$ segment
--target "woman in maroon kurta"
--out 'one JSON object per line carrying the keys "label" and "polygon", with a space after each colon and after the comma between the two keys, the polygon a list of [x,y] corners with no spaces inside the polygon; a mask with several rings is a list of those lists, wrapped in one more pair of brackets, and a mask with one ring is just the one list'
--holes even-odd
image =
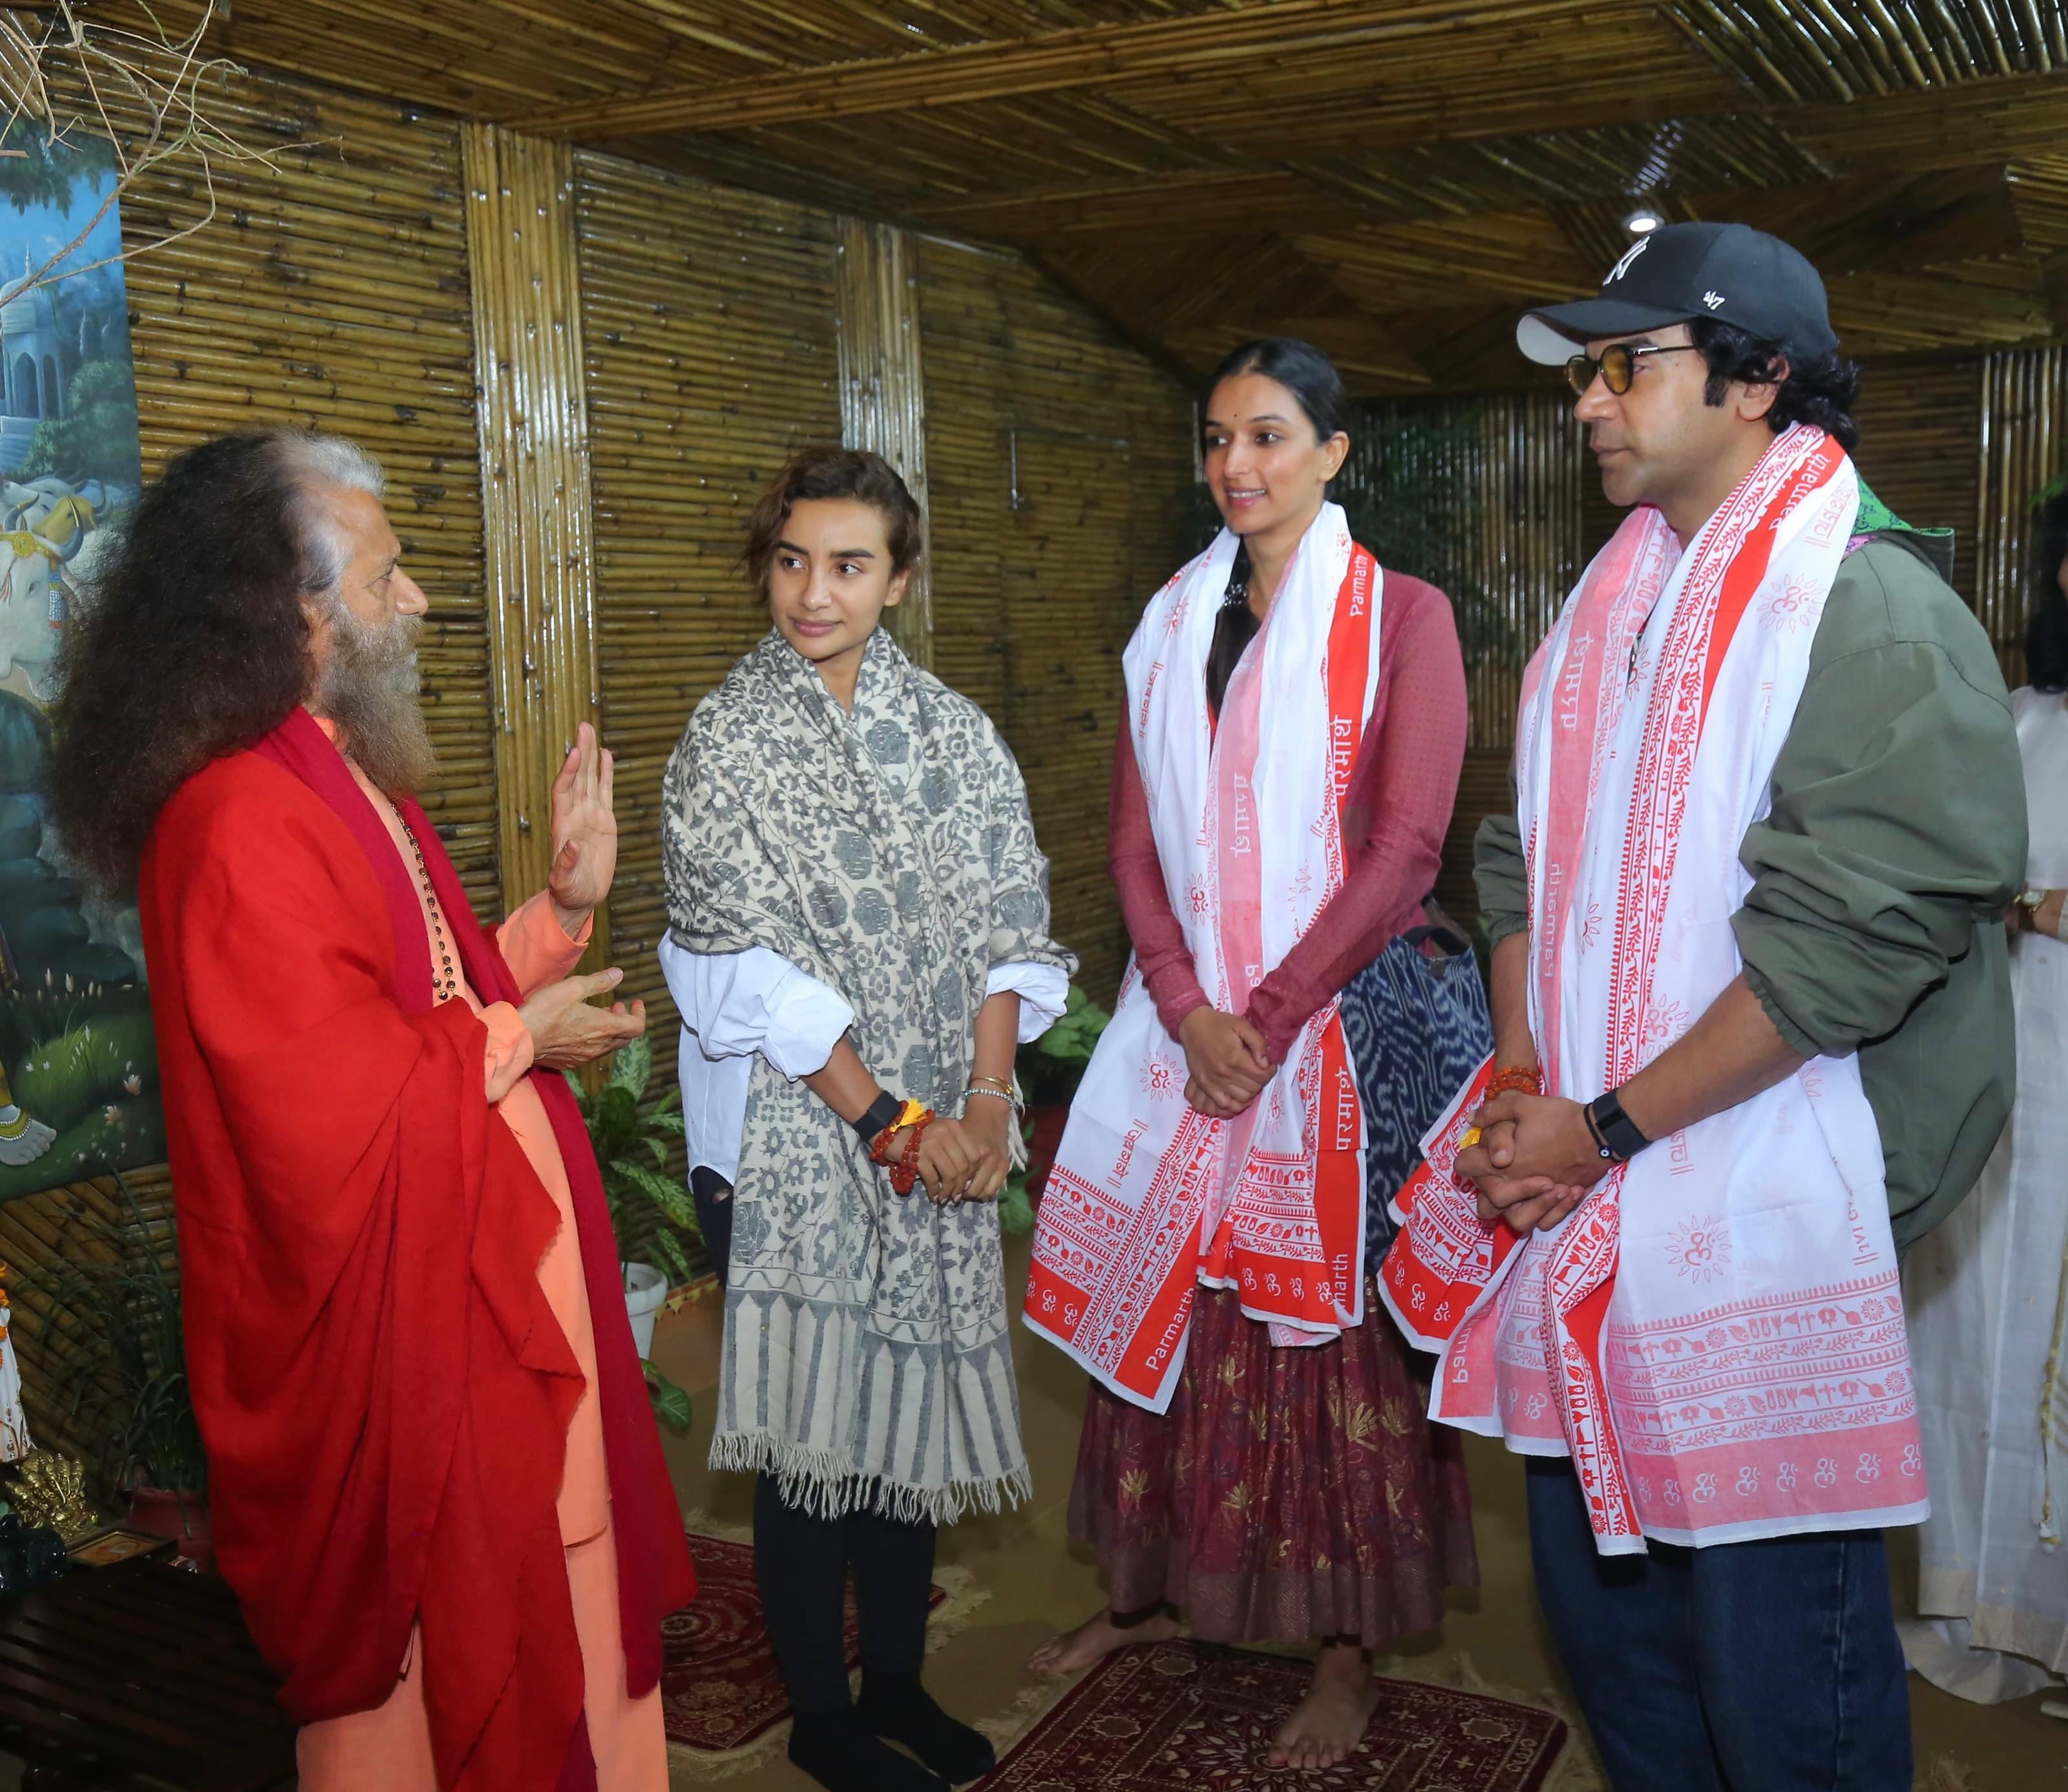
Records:
{"label": "woman in maroon kurta", "polygon": [[[1181,1379],[1165,1415],[1091,1386],[1069,1517],[1073,1537],[1096,1545],[1110,1587],[1109,1607],[1036,1654],[1036,1667],[1068,1673],[1126,1643],[1174,1635],[1181,1607],[1193,1635],[1223,1642],[1315,1639],[1323,1644],[1313,1693],[1276,1737],[1274,1766],[1328,1766],[1353,1750],[1375,1704],[1370,1653],[1440,1621],[1445,1586],[1476,1584],[1468,1492],[1455,1436],[1427,1424],[1426,1391],[1368,1278],[1385,1242],[1368,1222],[1365,1320],[1320,1347],[1280,1347],[1231,1289],[1199,1288]],[[1458,1078],[1427,1069],[1431,1046],[1418,1001],[1417,939],[1453,804],[1468,725],[1463,667],[1450,603],[1433,585],[1389,572],[1383,575],[1379,676],[1341,814],[1345,881],[1236,1016],[1214,1010],[1171,903],[1130,729],[1120,730],[1111,800],[1109,861],[1142,975],[1166,1032],[1184,1049],[1194,1106],[1223,1116],[1250,1105],[1317,1010],[1357,983],[1385,1049],[1359,1051],[1373,1187],[1381,1201],[1412,1165],[1402,1160]],[[1205,407],[1208,483],[1247,561],[1248,616],[1223,614],[1207,673],[1214,710],[1346,450],[1341,384],[1325,358],[1304,344],[1248,344],[1223,364]],[[1450,1053],[1459,1063],[1484,1048],[1475,1040]],[[1467,1006],[1484,1016],[1476,981]]]}

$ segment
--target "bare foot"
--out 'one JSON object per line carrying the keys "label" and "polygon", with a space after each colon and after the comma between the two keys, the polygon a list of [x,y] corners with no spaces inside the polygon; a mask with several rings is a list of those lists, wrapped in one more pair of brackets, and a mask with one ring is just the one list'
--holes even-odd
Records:
{"label": "bare foot", "polygon": [[1272,1766],[1302,1769],[1329,1767],[1341,1762],[1359,1745],[1377,1702],[1377,1691],[1369,1663],[1356,1643],[1325,1643],[1317,1661],[1313,1683],[1307,1696],[1276,1733],[1268,1757]]}
{"label": "bare foot", "polygon": [[1102,1610],[1078,1627],[1050,1639],[1032,1656],[1028,1666],[1034,1672],[1060,1676],[1079,1673],[1117,1649],[1133,1644],[1172,1640],[1180,1633],[1177,1620],[1166,1608],[1146,1619],[1122,1627],[1114,1623],[1110,1610]]}

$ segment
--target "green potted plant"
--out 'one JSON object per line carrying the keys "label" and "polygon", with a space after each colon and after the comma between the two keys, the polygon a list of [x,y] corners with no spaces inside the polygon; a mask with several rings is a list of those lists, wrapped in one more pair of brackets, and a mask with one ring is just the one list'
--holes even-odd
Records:
{"label": "green potted plant", "polygon": [[689,1396],[649,1360],[655,1317],[670,1286],[690,1280],[694,1272],[689,1252],[699,1240],[693,1203],[685,1183],[666,1173],[670,1141],[685,1134],[678,1092],[671,1090],[649,1107],[644,1102],[652,1073],[651,1045],[641,1037],[613,1053],[603,1084],[592,1093],[572,1074],[568,1079],[582,1111],[600,1168],[621,1258],[621,1273],[638,1351],[657,1418],[678,1431],[688,1428],[691,1415]]}
{"label": "green potted plant", "polygon": [[102,1494],[128,1506],[132,1527],[177,1540],[181,1553],[208,1568],[214,1559],[206,1503],[207,1463],[191,1400],[183,1351],[181,1298],[169,1227],[153,1225],[126,1181],[116,1175],[118,1214],[113,1220],[78,1206],[61,1227],[55,1261],[18,1279],[17,1293],[41,1296],[47,1303],[31,1336],[17,1330],[18,1348],[42,1373],[70,1427],[88,1441],[89,1465]]}

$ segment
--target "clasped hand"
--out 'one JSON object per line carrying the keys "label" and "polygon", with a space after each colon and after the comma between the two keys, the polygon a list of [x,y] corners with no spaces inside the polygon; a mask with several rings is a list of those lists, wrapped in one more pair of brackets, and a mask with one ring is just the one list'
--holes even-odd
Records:
{"label": "clasped hand", "polygon": [[1455,1174],[1477,1185],[1479,1216],[1485,1223],[1504,1220],[1518,1234],[1553,1228],[1563,1221],[1610,1166],[1599,1154],[1580,1103],[1562,1098],[1510,1091],[1498,1094],[1480,1108],[1471,1120],[1482,1131],[1480,1142],[1458,1154]]}
{"label": "clasped hand", "polygon": [[1187,1057],[1188,1075],[1185,1098],[1193,1108],[1215,1118],[1232,1118],[1249,1107],[1276,1072],[1261,1032],[1248,1019],[1207,1006],[1193,1010],[1179,1025],[1179,1041]]}
{"label": "clasped hand", "polygon": [[[968,1114],[962,1119],[939,1114],[927,1125],[921,1138],[917,1173],[930,1198],[939,1205],[993,1200],[999,1195],[1011,1171],[1010,1127],[1016,1114],[1014,1106],[1003,1102],[979,1097],[970,1102]],[[894,1160],[902,1164],[910,1134],[895,1142]]]}

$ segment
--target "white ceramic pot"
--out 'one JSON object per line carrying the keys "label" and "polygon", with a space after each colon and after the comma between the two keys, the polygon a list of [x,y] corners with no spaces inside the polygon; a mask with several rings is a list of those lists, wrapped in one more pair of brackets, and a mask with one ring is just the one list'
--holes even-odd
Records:
{"label": "white ceramic pot", "polygon": [[626,1298],[637,1352],[642,1359],[650,1358],[653,1334],[657,1313],[668,1292],[666,1277],[659,1269],[642,1262],[621,1265]]}

